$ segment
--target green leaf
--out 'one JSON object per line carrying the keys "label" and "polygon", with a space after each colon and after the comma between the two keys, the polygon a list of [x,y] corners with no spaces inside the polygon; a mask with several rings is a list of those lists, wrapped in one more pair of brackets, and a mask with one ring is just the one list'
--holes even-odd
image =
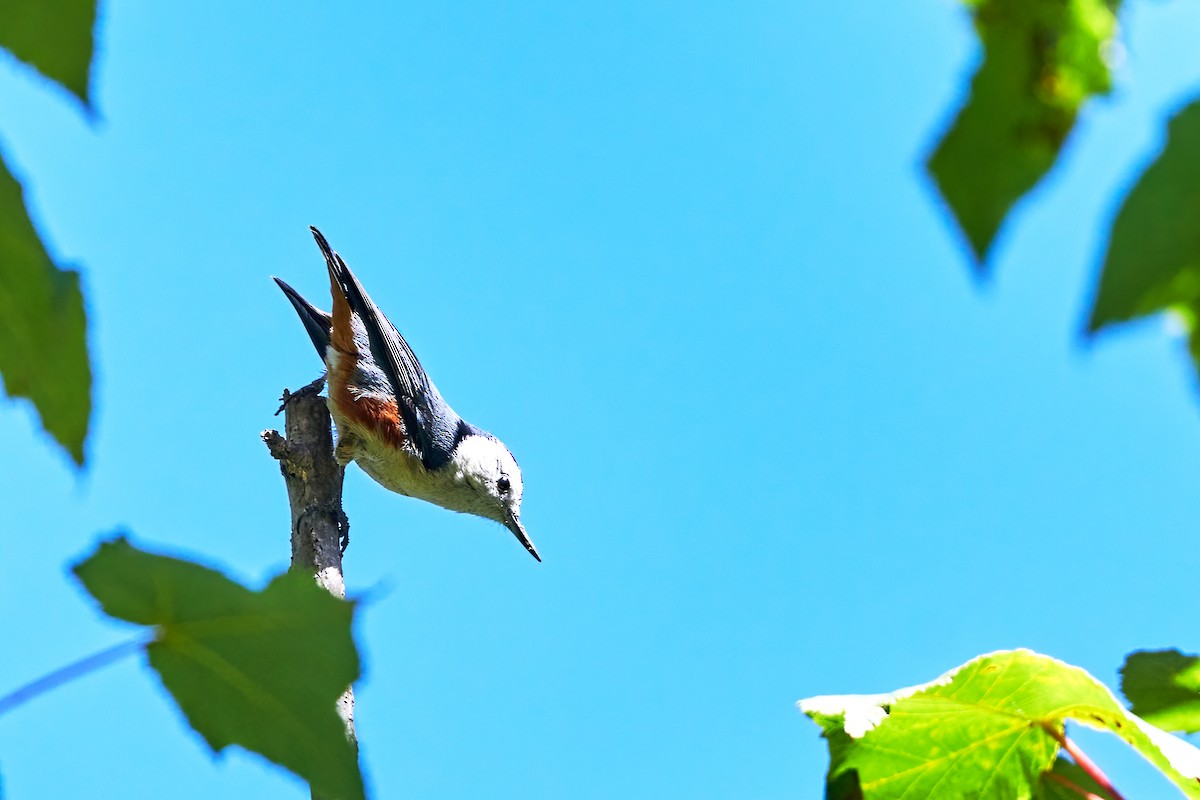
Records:
{"label": "green leaf", "polygon": [[1071,786],[1077,787],[1098,797],[1106,797],[1104,789],[1076,764],[1060,755],[1055,761],[1052,769],[1041,776],[1038,792],[1034,795],[1037,800],[1081,800],[1082,795]]}
{"label": "green leaf", "polygon": [[1191,733],[1200,732],[1200,656],[1186,655],[1175,649],[1156,651],[1141,651],[1130,654],[1121,670],[1121,687],[1134,712],[1161,729]]}
{"label": "green leaf", "polygon": [[972,80],[970,97],[928,161],[927,168],[966,237],[981,267],[1000,227],[1014,203],[1034,187],[1055,162],[1081,107],[1091,95],[1109,92],[1111,80],[1105,52],[1116,29],[1116,0],[965,0],[973,8],[975,27],[983,46],[983,63]]}
{"label": "green leaf", "polygon": [[348,740],[335,705],[341,693],[359,676],[359,663],[351,631],[354,604],[329,596],[307,573],[291,572],[279,576],[260,592],[251,591],[213,570],[188,561],[146,553],[121,538],[101,544],[96,553],[74,567],[75,574],[109,616],[156,628],[156,638],[146,649],[150,663],[191,724],[216,752],[233,743],[258,753],[308,780],[316,793],[341,800],[359,800],[365,796],[354,745]]}
{"label": "green leaf", "polygon": [[1200,750],[1126,712],[1109,690],[1083,670],[1026,650],[998,652],[978,657],[930,683],[886,694],[810,698],[799,703],[801,710],[821,726],[830,748],[831,762],[827,780],[827,799],[856,798],[972,797],[1012,800],[1035,797],[1041,775],[1052,767],[1059,749],[1057,738],[1067,720],[1116,733],[1178,785],[1187,797],[1200,798]]}
{"label": "green leaf", "polygon": [[77,465],[82,465],[91,409],[91,374],[86,337],[87,321],[77,271],[58,269],[45,250],[28,215],[22,188],[0,159],[0,373],[8,396],[29,398],[40,415],[44,429],[68,451]]}
{"label": "green leaf", "polygon": [[1166,144],[1154,162],[1145,170],[1123,202],[1113,224],[1099,284],[1088,324],[1089,331],[1171,308],[1179,310],[1191,329],[1191,347],[1194,358],[1200,359],[1200,341],[1194,321],[1200,309],[1200,226],[1196,222],[1200,213],[1200,102],[1194,102],[1175,115],[1168,123]]}
{"label": "green leaf", "polygon": [[90,110],[90,69],[93,52],[93,33],[96,17],[96,0],[0,0],[0,44],[20,60],[30,65],[46,77],[59,83],[72,93]]}

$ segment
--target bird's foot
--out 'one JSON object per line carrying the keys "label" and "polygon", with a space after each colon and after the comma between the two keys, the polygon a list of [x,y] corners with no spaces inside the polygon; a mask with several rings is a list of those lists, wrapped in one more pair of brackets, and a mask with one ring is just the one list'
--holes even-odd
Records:
{"label": "bird's foot", "polygon": [[334,456],[339,465],[344,468],[350,464],[359,454],[362,441],[353,431],[347,431],[343,433],[340,432],[334,447]]}
{"label": "bird's foot", "polygon": [[291,392],[285,388],[281,398],[281,404],[275,414],[277,416],[284,411],[289,403],[296,398],[301,397],[317,396],[321,392],[325,385],[326,377],[323,375],[295,392]]}

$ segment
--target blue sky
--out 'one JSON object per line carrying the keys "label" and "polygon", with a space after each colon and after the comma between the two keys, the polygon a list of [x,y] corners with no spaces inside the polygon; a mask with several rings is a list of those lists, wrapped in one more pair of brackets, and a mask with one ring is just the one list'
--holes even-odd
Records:
{"label": "blue sky", "polygon": [[[306,226],[319,225],[410,342],[454,407],[508,442],[526,474],[525,521],[546,562],[537,565],[501,527],[390,495],[354,469],[346,477],[351,592],[387,587],[362,613],[357,633],[367,663],[357,709],[365,772],[375,797],[819,797],[827,758],[822,740],[792,704],[804,695],[883,691],[927,680],[981,652],[1024,645],[1087,668],[1110,685],[1126,651],[1173,645],[1196,652],[1194,578],[1200,438],[1195,381],[1179,340],[1157,319],[1085,346],[1078,335],[1115,200],[1161,143],[1161,119],[1200,87],[1194,44],[1200,10],[1188,3],[1131,3],[1123,19],[1127,50],[1114,95],[1087,108],[1060,168],[1015,213],[997,248],[993,279],[979,283],[920,166],[973,71],[976,49],[962,8],[950,1],[912,3],[478,3],[337,7],[326,4],[103,4],[94,81],[101,122],[90,127],[72,100],[9,60],[0,66],[0,142],[57,257],[81,267],[91,309],[96,408],[88,471],[77,475],[37,430],[24,404],[0,404],[0,470],[6,534],[0,691],[130,635],[102,619],[65,570],[117,527],[146,547],[196,556],[256,586],[288,564],[288,518],[283,482],[260,441],[281,389],[311,381],[321,365],[271,274],[325,303],[324,267]],[[141,662],[129,659],[0,718],[0,770],[8,797],[307,797],[300,782],[239,751],[212,761]],[[1121,747],[1086,733],[1079,737],[1130,797],[1170,792]]]}

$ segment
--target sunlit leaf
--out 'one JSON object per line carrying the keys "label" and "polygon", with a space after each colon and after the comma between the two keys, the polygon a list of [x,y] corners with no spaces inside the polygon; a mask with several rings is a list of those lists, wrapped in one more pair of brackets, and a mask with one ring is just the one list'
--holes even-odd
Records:
{"label": "sunlit leaf", "polygon": [[20,60],[32,66],[44,76],[57,82],[74,94],[86,107],[90,108],[90,70],[93,53],[93,33],[96,17],[96,0],[0,0],[0,46],[7,49]]}
{"label": "sunlit leaf", "polygon": [[355,746],[349,741],[335,707],[339,696],[358,676],[359,662],[350,630],[354,604],[330,596],[305,572],[284,573],[259,592],[247,589],[215,571],[192,562],[143,552],[121,538],[102,544],[94,554],[74,568],[76,575],[109,616],[156,628],[155,640],[147,646],[148,660],[193,727],[216,752],[233,743],[253,751],[305,778],[321,796],[357,800],[364,795]]}
{"label": "sunlit leaf", "polygon": [[968,0],[983,50],[983,62],[972,81],[969,98],[929,160],[927,167],[981,265],[1000,227],[1015,202],[1034,187],[1055,162],[1080,109],[1090,96],[1109,91],[1111,80],[1105,53],[1116,28],[1115,3],[1108,0]]}
{"label": "sunlit leaf", "polygon": [[77,271],[58,269],[44,248],[28,216],[22,188],[0,160],[0,377],[9,396],[29,398],[40,415],[44,429],[68,451],[76,463],[82,465],[91,409],[91,373],[86,340],[87,321]]}
{"label": "sunlit leaf", "polygon": [[1134,712],[1161,729],[1191,733],[1200,731],[1200,656],[1186,655],[1176,649],[1156,651],[1141,651],[1130,654],[1121,670],[1122,679],[1121,687]]}
{"label": "sunlit leaf", "polygon": [[927,684],[886,694],[810,698],[800,702],[800,709],[821,726],[830,748],[831,762],[827,780],[827,798],[858,798],[969,797],[1011,800],[1035,797],[1041,776],[1053,766],[1060,745],[1056,738],[1067,720],[1116,733],[1165,774],[1189,797],[1200,798],[1200,750],[1152,726],[1126,711],[1108,689],[1082,670],[1028,651],[1003,651],[979,657]]}

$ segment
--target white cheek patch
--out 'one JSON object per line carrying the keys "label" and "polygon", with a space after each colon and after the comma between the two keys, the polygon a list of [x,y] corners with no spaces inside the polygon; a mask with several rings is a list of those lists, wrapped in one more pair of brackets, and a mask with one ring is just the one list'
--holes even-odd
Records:
{"label": "white cheek patch", "polygon": [[463,439],[455,449],[452,463],[462,476],[475,482],[493,482],[499,477],[499,472],[495,442],[484,437],[471,435]]}
{"label": "white cheek patch", "polygon": [[483,488],[497,500],[501,500],[495,494],[498,481],[502,477],[507,477],[510,484],[510,495],[519,504],[523,489],[521,474],[514,459],[504,446],[497,440],[481,436],[468,436],[456,447],[452,464],[461,479]]}

